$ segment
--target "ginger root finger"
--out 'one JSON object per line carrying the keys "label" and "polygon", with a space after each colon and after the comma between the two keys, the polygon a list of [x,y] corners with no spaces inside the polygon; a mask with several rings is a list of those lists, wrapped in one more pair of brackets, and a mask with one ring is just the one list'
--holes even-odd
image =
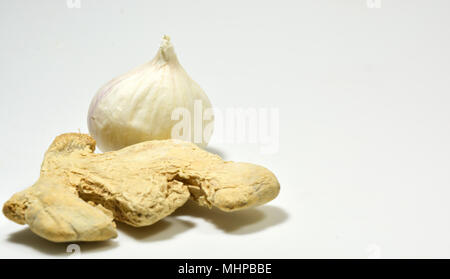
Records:
{"label": "ginger root finger", "polygon": [[45,177],[40,179],[31,187],[21,192],[16,194],[8,201],[4,204],[3,211],[6,217],[20,224],[28,224],[31,230],[38,235],[48,240],[55,242],[80,241],[95,241],[106,240],[117,236],[115,222],[114,224],[112,213],[108,211],[100,206],[93,206],[80,199],[75,192],[53,180]]}
{"label": "ginger root finger", "polygon": [[280,189],[279,184],[274,174],[265,168],[260,166],[248,163],[230,163],[232,162],[221,165],[216,172],[215,178],[211,180],[213,184],[220,185],[220,187],[216,187],[214,193],[209,196],[212,205],[224,211],[234,211],[261,205],[271,200],[278,195]]}

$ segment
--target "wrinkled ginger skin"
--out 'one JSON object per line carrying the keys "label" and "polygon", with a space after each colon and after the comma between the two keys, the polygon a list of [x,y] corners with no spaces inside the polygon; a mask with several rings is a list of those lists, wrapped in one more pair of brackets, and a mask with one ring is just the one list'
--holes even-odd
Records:
{"label": "wrinkled ginger skin", "polygon": [[41,177],[34,185],[27,189],[14,195],[3,207],[4,214],[10,219],[20,224],[28,224],[33,232],[44,238],[54,242],[79,241],[99,241],[117,237],[116,228],[112,214],[100,206],[94,206],[80,199],[73,190],[55,180],[45,177]]}
{"label": "wrinkled ginger skin", "polygon": [[220,157],[203,150],[191,143],[177,140],[162,140],[142,142],[119,150],[95,155],[95,140],[88,135],[73,133],[58,135],[45,154],[41,169],[41,177],[33,186],[13,196],[3,207],[4,214],[10,219],[20,224],[28,224],[33,232],[51,241],[86,241],[105,240],[116,236],[114,219],[137,227],[150,225],[167,216],[180,207],[190,198],[200,205],[208,207],[214,206],[225,211],[233,211],[260,205],[272,200],[278,195],[280,187],[276,177],[267,169],[258,165],[223,161]]}

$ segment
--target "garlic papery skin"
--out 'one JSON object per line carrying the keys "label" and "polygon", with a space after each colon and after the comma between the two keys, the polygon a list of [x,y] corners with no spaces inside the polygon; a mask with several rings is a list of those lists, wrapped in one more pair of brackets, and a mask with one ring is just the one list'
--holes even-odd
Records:
{"label": "garlic papery skin", "polygon": [[[149,62],[136,68],[121,76],[115,78],[100,88],[90,104],[88,115],[88,127],[90,133],[96,141],[99,148],[104,152],[108,151],[117,150],[130,145],[149,140],[158,140],[174,138],[182,139],[193,142],[201,146],[206,146],[212,133],[213,121],[211,104],[206,94],[196,82],[192,80],[180,64],[168,36],[164,36],[156,56]],[[186,126],[178,132],[175,128],[180,129],[181,120],[190,125]],[[173,113],[180,110],[185,113],[178,115]],[[200,116],[198,112],[200,107]]]}

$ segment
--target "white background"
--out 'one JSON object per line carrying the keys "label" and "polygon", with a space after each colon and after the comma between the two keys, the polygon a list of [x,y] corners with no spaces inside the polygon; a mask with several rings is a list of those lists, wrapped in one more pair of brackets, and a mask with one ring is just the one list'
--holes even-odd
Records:
{"label": "white background", "polygon": [[[91,98],[103,83],[154,57],[162,34],[170,34],[181,63],[187,71],[206,91],[214,106],[221,108],[278,108],[280,113],[278,153],[261,154],[259,144],[214,144],[210,147],[228,160],[252,162],[266,166],[276,174],[281,184],[281,192],[277,199],[264,206],[230,214],[207,210],[190,204],[153,226],[137,229],[119,224],[119,237],[109,242],[81,244],[81,257],[210,258],[345,258],[450,257],[450,30],[450,1],[375,0],[368,6],[365,0],[329,1],[119,1],[81,0],[81,8],[68,8],[65,0],[15,1],[0,0],[0,118],[1,122],[0,197],[3,203],[15,192],[30,186],[37,179],[44,152],[55,136],[65,132],[87,132],[86,115]],[[11,222],[2,215],[0,219],[0,257],[67,257],[66,244],[53,244],[36,236],[25,227]]]}

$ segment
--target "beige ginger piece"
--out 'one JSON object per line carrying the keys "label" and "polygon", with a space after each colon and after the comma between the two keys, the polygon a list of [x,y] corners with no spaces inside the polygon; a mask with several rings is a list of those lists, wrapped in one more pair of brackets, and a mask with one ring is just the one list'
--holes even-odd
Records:
{"label": "beige ginger piece", "polygon": [[114,219],[137,227],[150,225],[167,216],[181,206],[190,198],[202,206],[215,207],[225,211],[233,211],[263,204],[273,199],[278,195],[280,187],[276,177],[264,167],[247,163],[225,162],[218,156],[201,149],[192,143],[176,140],[147,141],[118,150],[101,154],[94,154],[95,140],[86,134],[69,133],[58,136],[46,152],[42,166],[40,179],[32,186],[26,190],[16,194],[4,204],[3,211],[8,218],[20,224],[28,224],[31,230],[42,237],[55,242],[68,241],[90,241],[105,240],[116,236]]}
{"label": "beige ginger piece", "polygon": [[105,209],[100,205],[94,206],[80,199],[74,190],[51,179],[42,176],[33,186],[21,192],[14,195],[5,205],[3,210],[5,215],[12,220],[20,224],[29,224],[31,230],[38,235],[51,241],[57,242],[72,241],[96,241],[108,239],[117,236],[115,223],[111,212]]}

